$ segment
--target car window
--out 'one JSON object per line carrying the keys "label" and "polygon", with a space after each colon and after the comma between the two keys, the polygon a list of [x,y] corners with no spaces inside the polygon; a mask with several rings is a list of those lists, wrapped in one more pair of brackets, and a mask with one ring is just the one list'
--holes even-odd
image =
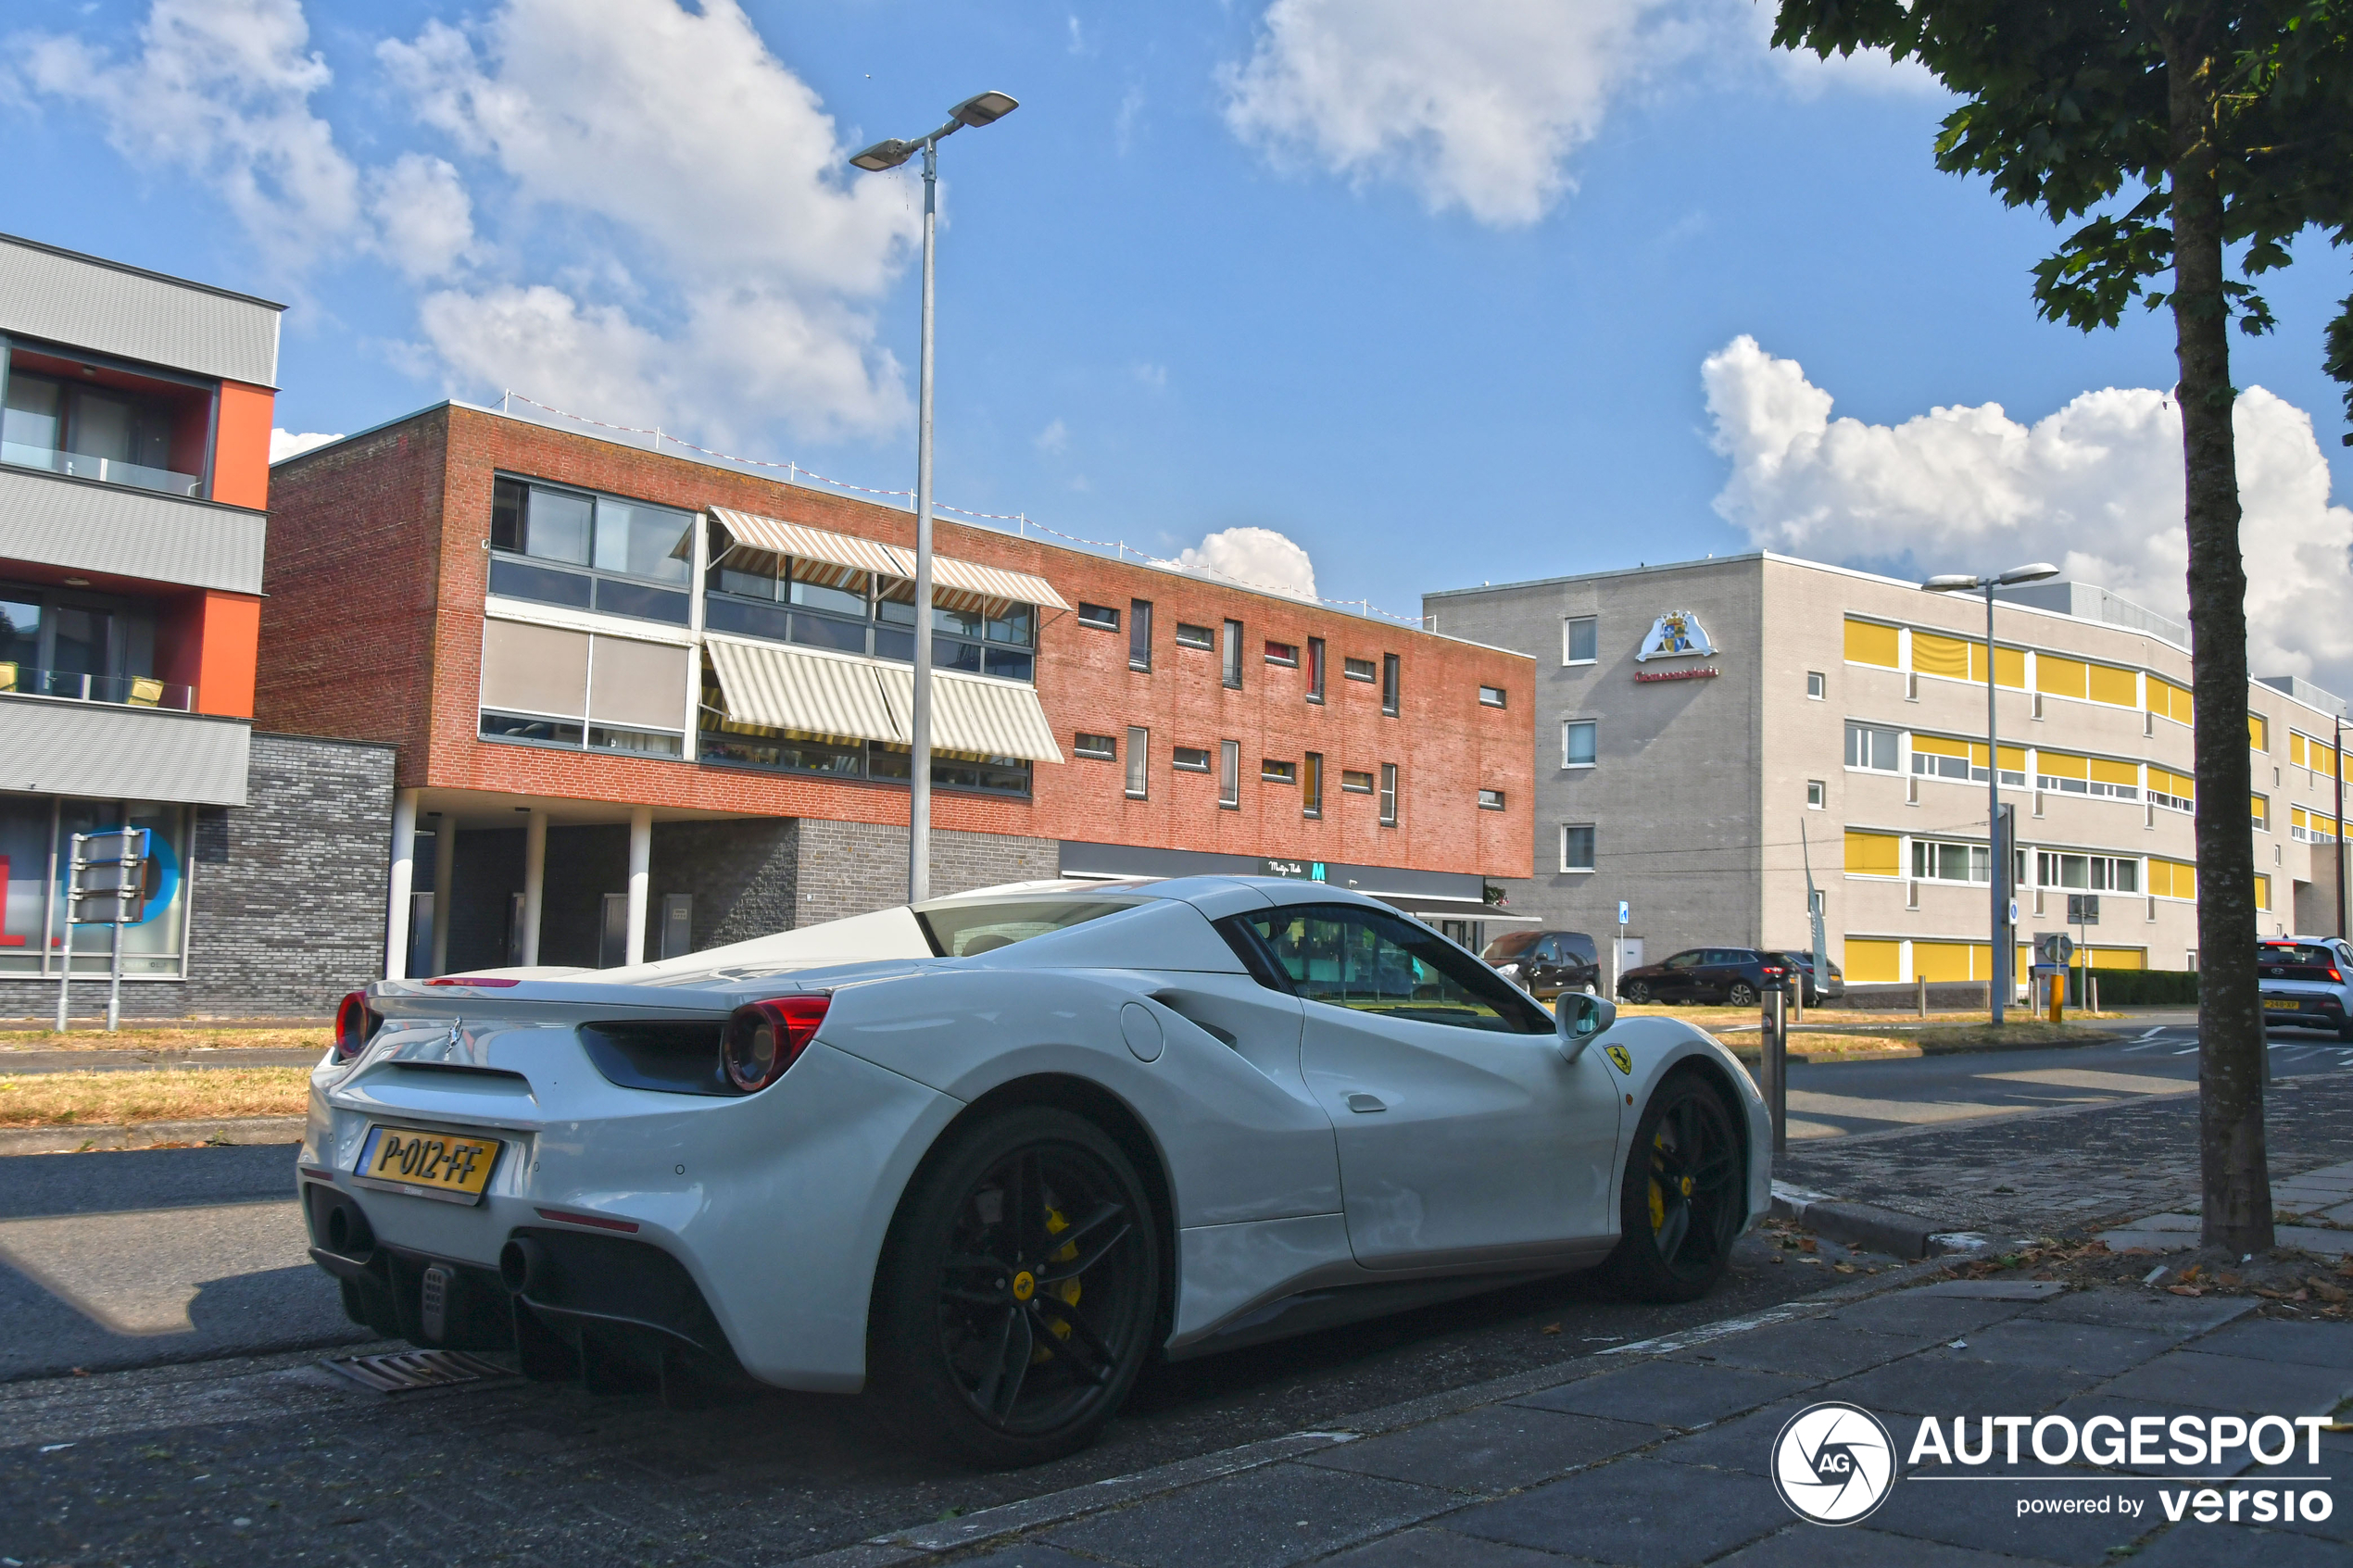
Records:
{"label": "car window", "polygon": [[1555,939],[1548,935],[1538,941],[1530,953],[1535,961],[1548,963],[1556,962],[1559,957]]}
{"label": "car window", "polygon": [[2337,957],[2326,945],[2315,944],[2279,943],[2263,945],[2259,950],[2259,962],[2265,965],[2290,966],[2322,969],[2336,966]]}
{"label": "car window", "polygon": [[1336,905],[1292,907],[1249,913],[1219,923],[1257,945],[1299,997],[1308,1000],[1369,1013],[1493,1032],[1550,1035],[1554,1025],[1543,1010],[1424,926],[1376,910]]}
{"label": "car window", "polygon": [[1705,960],[1704,950],[1687,950],[1676,954],[1665,960],[1665,967],[1671,969],[1686,969],[1697,967]]}
{"label": "car window", "polygon": [[934,905],[913,911],[936,954],[941,957],[974,956],[1053,931],[1064,929],[1135,906],[1139,900],[1081,900],[1024,899],[1000,902]]}
{"label": "car window", "polygon": [[1597,951],[1592,936],[1579,933],[1563,933],[1558,935],[1558,942],[1564,953],[1574,955],[1579,961],[1590,964],[1597,961]]}
{"label": "car window", "polygon": [[1711,949],[1706,952],[1706,963],[1711,966],[1735,965],[1743,961],[1743,955],[1736,950],[1723,949]]}
{"label": "car window", "polygon": [[1514,960],[1535,942],[1539,934],[1523,930],[1507,933],[1490,943],[1482,955],[1483,960],[1491,964],[1498,964]]}

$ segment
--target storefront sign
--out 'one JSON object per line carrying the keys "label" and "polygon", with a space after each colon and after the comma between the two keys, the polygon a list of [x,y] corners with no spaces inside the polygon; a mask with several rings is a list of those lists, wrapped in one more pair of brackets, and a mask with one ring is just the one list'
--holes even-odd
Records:
{"label": "storefront sign", "polygon": [[1632,678],[1640,684],[1679,681],[1715,677],[1721,673],[1718,669],[1712,666],[1680,670],[1655,671],[1637,671]]}

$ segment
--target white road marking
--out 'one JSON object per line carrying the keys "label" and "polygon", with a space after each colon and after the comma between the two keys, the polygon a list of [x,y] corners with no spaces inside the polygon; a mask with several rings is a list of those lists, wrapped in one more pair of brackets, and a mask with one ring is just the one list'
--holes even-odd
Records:
{"label": "white road marking", "polygon": [[1980,1079],[2113,1092],[2123,1095],[2139,1095],[2174,1093],[2196,1086],[2184,1080],[2082,1069],[2047,1069],[1976,1074]]}
{"label": "white road marking", "polygon": [[2145,1041],[2154,1040],[2164,1032],[2164,1026],[2156,1026],[2147,1030],[2140,1038]]}

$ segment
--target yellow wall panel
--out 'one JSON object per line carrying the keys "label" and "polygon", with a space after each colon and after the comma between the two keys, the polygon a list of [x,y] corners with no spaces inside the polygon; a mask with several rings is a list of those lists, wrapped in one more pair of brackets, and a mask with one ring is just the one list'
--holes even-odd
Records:
{"label": "yellow wall panel", "polygon": [[2022,747],[2003,746],[1996,748],[2000,769],[2010,771],[2023,772],[2025,766],[2025,751]]}
{"label": "yellow wall panel", "polygon": [[1901,972],[1901,942],[1893,940],[1847,937],[1844,942],[1843,974],[1847,983],[1894,983],[1906,978]]}
{"label": "yellow wall panel", "polygon": [[2247,722],[2250,748],[2255,751],[2268,753],[2269,749],[2267,720],[2261,714],[2249,713]]}
{"label": "yellow wall panel", "polygon": [[2036,661],[2036,689],[2046,694],[2079,698],[2086,697],[2088,690],[2088,667],[2085,661],[2039,653]]}
{"label": "yellow wall panel", "polygon": [[2026,687],[2024,650],[1997,646],[1995,649],[1995,681],[1997,685],[2022,690]]}
{"label": "yellow wall panel", "polygon": [[2259,910],[2269,911],[2271,908],[2271,881],[2268,874],[2258,872],[2254,879],[2255,903]]}
{"label": "yellow wall panel", "polygon": [[[1944,756],[1964,757],[1973,755],[1969,743],[1938,736],[1916,734],[1912,738],[1913,752]],[[1982,754],[1982,746],[1975,749]]]}
{"label": "yellow wall panel", "polygon": [[2089,693],[2093,701],[2125,707],[2137,707],[2139,703],[2137,674],[2134,671],[2095,663],[2089,666]]}
{"label": "yellow wall panel", "polygon": [[1981,958],[1986,945],[1967,943],[1914,940],[1912,947],[1912,969],[1916,976],[1923,976],[1931,983],[1963,982],[1986,977],[1979,971],[1990,966],[1990,959]]}
{"label": "yellow wall panel", "polygon": [[1845,620],[1845,658],[1848,661],[1893,669],[1899,665],[1897,628],[1850,619]]}
{"label": "yellow wall panel", "polygon": [[1848,873],[1893,877],[1901,875],[1901,835],[1850,831],[1845,834],[1845,868]]}
{"label": "yellow wall panel", "polygon": [[2037,768],[2039,774],[2057,778],[2086,779],[2090,777],[2090,759],[2080,756],[2045,750],[2037,753]]}
{"label": "yellow wall panel", "polygon": [[2139,971],[2146,968],[2145,950],[2141,948],[2095,947],[2090,950],[2091,967],[2095,970]]}
{"label": "yellow wall panel", "polygon": [[2146,681],[2148,711],[2186,724],[2192,721],[2193,713],[2191,694],[2187,689],[2152,674]]}

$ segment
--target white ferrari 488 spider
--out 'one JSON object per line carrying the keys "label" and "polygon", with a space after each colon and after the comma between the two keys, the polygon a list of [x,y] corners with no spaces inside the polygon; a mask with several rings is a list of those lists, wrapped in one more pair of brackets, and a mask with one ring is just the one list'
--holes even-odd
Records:
{"label": "white ferrari 488 spider", "polygon": [[383,981],[345,999],[333,1047],[314,1072],[298,1179],[317,1262],[338,1278],[354,1320],[425,1347],[513,1350],[526,1374],[693,1400],[749,1381],[791,1389],[870,1393],[911,1437],[974,1463],[1035,1463],[1086,1444],[1122,1403],[1147,1356],[1189,1357],[1595,1264],[1636,1298],[1683,1301],[1707,1291],[1769,1199],[1769,1124],[1748,1073],[1707,1034],[1669,1018],[1617,1018],[1609,1001],[1567,996],[1556,1019],[1468,952],[1381,903],[1323,884],[1265,878],[1029,884],[902,907],[635,968]]}

